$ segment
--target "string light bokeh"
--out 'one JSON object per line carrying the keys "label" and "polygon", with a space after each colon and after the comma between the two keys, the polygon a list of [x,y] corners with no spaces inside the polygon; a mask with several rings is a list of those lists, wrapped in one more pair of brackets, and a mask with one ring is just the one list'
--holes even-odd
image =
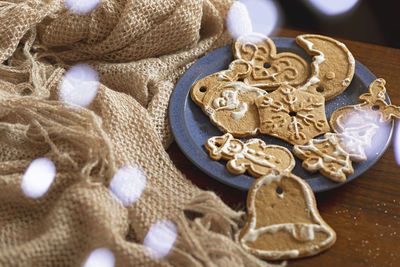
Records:
{"label": "string light bokeh", "polygon": [[86,64],[77,64],[68,69],[63,78],[60,84],[59,89],[59,96],[60,100],[71,106],[76,107],[85,107],[89,106],[95,97],[96,97],[99,85],[99,77],[96,70],[95,70],[90,66]]}
{"label": "string light bokeh", "polygon": [[152,225],[144,240],[144,244],[146,253],[150,258],[157,260],[165,257],[169,253],[172,248],[177,236],[177,231],[176,227],[174,223],[168,220],[160,220]]}
{"label": "string light bokeh", "polygon": [[138,200],[146,186],[146,176],[144,172],[138,167],[134,165],[129,165],[121,168],[117,171],[111,181],[109,188],[112,193],[124,206],[128,206],[134,204]]}
{"label": "string light bokeh", "polygon": [[90,12],[92,11],[99,5],[100,1],[101,0],[64,0],[64,5],[71,11],[75,13],[81,14],[85,14]]}
{"label": "string light bokeh", "polygon": [[115,257],[114,255],[109,249],[105,248],[98,248],[91,252],[89,256],[87,258],[83,265],[83,267],[113,267],[115,264]]}
{"label": "string light bokeh", "polygon": [[304,0],[309,3],[310,6],[314,7],[315,10],[326,16],[333,16],[342,15],[350,11],[356,6],[359,1],[360,0]]}
{"label": "string light bokeh", "polygon": [[227,28],[233,38],[236,39],[241,35],[249,34],[253,32],[262,34],[268,36],[272,35],[276,29],[281,23],[283,15],[277,2],[273,0],[241,0],[234,2],[228,13],[227,20]]}
{"label": "string light bokeh", "polygon": [[38,198],[42,197],[46,193],[53,182],[56,175],[56,168],[52,161],[46,158],[38,158],[31,162],[27,168],[22,178],[21,188],[25,195],[31,198]]}

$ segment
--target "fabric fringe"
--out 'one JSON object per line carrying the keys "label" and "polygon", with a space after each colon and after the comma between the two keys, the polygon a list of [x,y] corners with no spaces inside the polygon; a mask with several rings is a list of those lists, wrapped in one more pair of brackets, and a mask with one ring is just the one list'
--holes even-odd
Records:
{"label": "fabric fringe", "polygon": [[[66,168],[71,168],[80,173],[83,179],[90,183],[96,183],[100,182],[106,184],[116,171],[114,156],[112,152],[112,143],[102,128],[102,121],[95,113],[89,110],[70,107],[61,102],[54,101],[42,100],[32,97],[10,97],[0,98],[0,117],[2,120],[0,123],[0,132],[5,132],[19,136],[32,143],[45,143],[49,146],[50,152],[46,155],[51,159],[56,161]],[[7,122],[7,117],[16,117],[27,123],[23,125]],[[59,149],[60,140],[68,143],[71,147],[67,149]],[[73,151],[80,151],[79,155]]]}
{"label": "fabric fringe", "polygon": [[241,211],[237,212],[230,209],[212,192],[202,192],[195,197],[191,202],[187,204],[182,215],[178,218],[178,230],[181,234],[169,257],[170,262],[175,266],[276,266],[286,266],[286,261],[275,265],[261,260],[245,252],[237,242],[232,242],[240,230],[239,226],[243,224],[245,219],[244,212]]}

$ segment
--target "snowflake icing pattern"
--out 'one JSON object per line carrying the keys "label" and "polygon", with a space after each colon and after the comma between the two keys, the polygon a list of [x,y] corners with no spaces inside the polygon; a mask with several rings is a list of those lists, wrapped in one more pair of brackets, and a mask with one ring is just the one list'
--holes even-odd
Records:
{"label": "snowflake icing pattern", "polygon": [[306,92],[298,90],[288,85],[284,85],[273,92],[261,98],[257,99],[256,103],[260,113],[261,125],[260,132],[280,138],[294,145],[301,145],[306,143],[314,137],[330,131],[330,128],[326,119],[324,102],[326,101],[323,96],[316,95]]}

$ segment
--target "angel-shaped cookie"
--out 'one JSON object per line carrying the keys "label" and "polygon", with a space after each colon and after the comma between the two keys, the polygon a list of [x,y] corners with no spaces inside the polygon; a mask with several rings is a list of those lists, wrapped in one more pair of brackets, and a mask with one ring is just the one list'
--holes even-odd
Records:
{"label": "angel-shaped cookie", "polygon": [[239,140],[234,138],[231,134],[227,133],[222,136],[216,136],[209,138],[206,142],[205,147],[209,152],[210,157],[215,160],[225,159],[228,160],[227,165],[228,171],[236,175],[242,174],[248,171],[253,177],[259,177],[274,169],[283,172],[289,172],[294,168],[295,164],[294,158],[290,151],[283,147],[275,145],[267,145],[260,139],[255,138],[248,140],[244,143]]}

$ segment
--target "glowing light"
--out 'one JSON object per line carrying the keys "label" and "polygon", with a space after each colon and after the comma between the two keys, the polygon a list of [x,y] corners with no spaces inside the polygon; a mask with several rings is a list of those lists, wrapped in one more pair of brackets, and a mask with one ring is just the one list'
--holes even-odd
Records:
{"label": "glowing light", "polygon": [[278,25],[280,21],[280,13],[279,8],[276,2],[272,0],[243,0],[239,1],[236,1],[231,7],[228,13],[227,20],[227,27],[231,35],[236,40],[240,35],[244,35],[249,33],[254,32],[260,33],[269,36],[274,30]]}
{"label": "glowing light", "polygon": [[86,267],[113,267],[115,263],[115,259],[114,255],[109,249],[103,248],[99,248],[95,250],[91,252],[91,253],[86,260],[83,266]]}
{"label": "glowing light", "polygon": [[174,223],[168,220],[160,220],[152,225],[144,240],[145,251],[148,256],[154,259],[160,259],[166,256],[172,248],[177,236],[177,232],[176,227]]}
{"label": "glowing light", "polygon": [[21,186],[22,190],[26,196],[33,198],[38,198],[44,195],[48,190],[54,179],[56,174],[56,170],[55,166],[52,161],[46,158],[38,158],[31,163],[26,170],[23,176]]}
{"label": "glowing light", "polygon": [[73,12],[80,14],[84,14],[90,12],[95,8],[96,8],[100,1],[101,0],[64,0],[64,3],[67,8]]}
{"label": "glowing light", "polygon": [[384,127],[389,127],[391,126],[379,123],[380,113],[369,109],[360,109],[355,112],[349,112],[341,119],[337,121],[340,127],[340,131],[343,135],[343,142],[346,151],[350,152],[354,158],[362,161],[375,156],[380,152],[382,148],[381,146],[387,142],[386,137],[378,133],[378,130],[382,131]]}
{"label": "glowing light", "polygon": [[400,165],[400,122],[398,119],[396,125],[397,125],[396,130],[394,134],[394,151],[396,160],[398,165]]}
{"label": "glowing light", "polygon": [[229,29],[231,36],[235,39],[239,38],[241,35],[245,35],[249,34],[253,32],[251,21],[246,7],[243,3],[237,1],[232,4],[232,5],[228,13],[227,18],[227,28]]}
{"label": "glowing light", "polygon": [[73,105],[84,107],[88,106],[92,102],[96,95],[98,90],[99,82],[99,78],[97,72],[93,68],[88,65],[84,64],[78,64],[73,66],[67,71],[62,80],[60,84],[59,91],[59,95],[60,99],[70,105],[75,106]]}
{"label": "glowing light", "polygon": [[117,171],[114,176],[110,184],[109,189],[118,200],[121,201],[124,206],[128,206],[134,203],[138,200],[146,186],[146,176],[144,172],[140,168],[136,166],[124,166]]}
{"label": "glowing light", "polygon": [[308,0],[310,4],[318,10],[326,15],[333,16],[343,14],[351,10],[359,1],[360,0]]}

